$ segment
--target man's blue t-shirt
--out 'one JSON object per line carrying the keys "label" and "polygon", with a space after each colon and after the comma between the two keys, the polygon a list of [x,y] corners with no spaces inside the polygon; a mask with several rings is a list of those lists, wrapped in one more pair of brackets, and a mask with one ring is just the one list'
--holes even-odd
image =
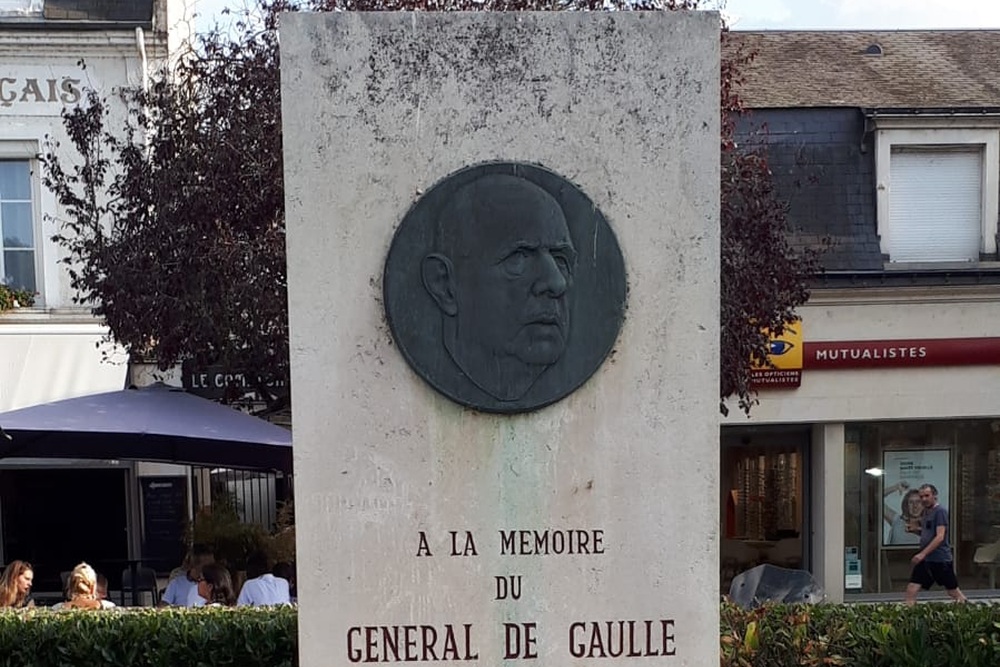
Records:
{"label": "man's blue t-shirt", "polygon": [[929,562],[951,562],[953,559],[949,541],[949,521],[948,510],[938,504],[933,508],[925,510],[921,519],[920,549],[926,547],[936,536],[938,526],[946,526],[945,539],[936,549],[926,556],[925,560]]}

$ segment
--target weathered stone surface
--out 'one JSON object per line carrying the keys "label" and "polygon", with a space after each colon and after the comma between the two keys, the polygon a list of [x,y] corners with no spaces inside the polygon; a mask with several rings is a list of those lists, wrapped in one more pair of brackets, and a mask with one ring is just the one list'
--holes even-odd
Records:
{"label": "weathered stone surface", "polygon": [[[717,661],[718,412],[718,22],[714,14],[428,14],[340,14],[286,16],[281,33],[298,537],[301,661],[305,667],[360,662],[464,661],[497,666],[538,655],[532,664],[703,665]],[[466,167],[496,160],[536,164],[565,178],[601,211],[621,246],[628,291],[623,327],[607,359],[577,390],[534,412],[513,415],[480,413],[443,397],[414,372],[397,349],[384,316],[382,274],[396,228],[413,204],[438,181]]]}

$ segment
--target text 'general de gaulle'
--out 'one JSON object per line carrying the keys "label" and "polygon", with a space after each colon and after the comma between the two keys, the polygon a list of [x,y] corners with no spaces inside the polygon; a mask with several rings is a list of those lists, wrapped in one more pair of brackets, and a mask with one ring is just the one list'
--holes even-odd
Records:
{"label": "text 'general de gaulle'", "polygon": [[[347,631],[347,656],[350,663],[460,662],[475,662],[481,659],[476,643],[476,634],[472,624],[445,624],[440,626],[425,625],[353,626]],[[651,620],[582,621],[569,624],[566,634],[565,655],[571,658],[588,659],[669,657],[676,654],[673,619]],[[504,623],[504,660],[530,660],[538,657],[537,623]]]}

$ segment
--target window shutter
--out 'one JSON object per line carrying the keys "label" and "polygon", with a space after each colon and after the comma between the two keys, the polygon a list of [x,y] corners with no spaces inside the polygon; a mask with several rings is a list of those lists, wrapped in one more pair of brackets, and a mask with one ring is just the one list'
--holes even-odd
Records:
{"label": "window shutter", "polygon": [[891,262],[978,261],[981,244],[982,176],[982,152],[978,150],[918,150],[893,150],[890,160],[890,220],[887,250]]}

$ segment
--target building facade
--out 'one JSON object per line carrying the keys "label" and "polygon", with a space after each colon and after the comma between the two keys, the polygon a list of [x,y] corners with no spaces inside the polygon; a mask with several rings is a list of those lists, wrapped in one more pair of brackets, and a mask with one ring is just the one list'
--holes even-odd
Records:
{"label": "building facade", "polygon": [[923,483],[934,483],[951,517],[951,540],[961,587],[972,595],[997,595],[996,570],[1000,568],[1000,264],[997,253],[997,222],[1000,203],[1000,91],[993,78],[1000,67],[1000,31],[804,32],[734,32],[733,44],[756,54],[742,92],[751,112],[742,125],[743,143],[764,142],[780,195],[788,202],[794,242],[820,248],[823,267],[792,340],[774,341],[771,352],[791,358],[768,376],[749,419],[734,407],[722,426],[722,586],[736,573],[761,562],[811,569],[832,600],[899,599],[906,585],[917,538],[912,531],[913,491]]}
{"label": "building facade", "polygon": [[[94,89],[109,101],[113,126],[122,122],[125,110],[114,93],[118,88],[144,85],[149,70],[173,54],[189,36],[188,10],[180,0],[8,0],[0,9],[0,283],[35,293],[35,304],[0,312],[0,412],[125,387],[128,358],[105,340],[107,329],[94,319],[85,304],[76,304],[63,249],[51,239],[59,230],[62,213],[53,194],[42,185],[43,157],[52,146],[66,167],[79,162],[64,130],[60,113],[84,100],[85,90]],[[142,549],[142,478],[176,475],[179,470],[126,462],[10,459],[0,461],[0,563],[22,558],[34,562],[40,587],[58,583],[59,572],[84,559],[112,563],[138,557]]]}

